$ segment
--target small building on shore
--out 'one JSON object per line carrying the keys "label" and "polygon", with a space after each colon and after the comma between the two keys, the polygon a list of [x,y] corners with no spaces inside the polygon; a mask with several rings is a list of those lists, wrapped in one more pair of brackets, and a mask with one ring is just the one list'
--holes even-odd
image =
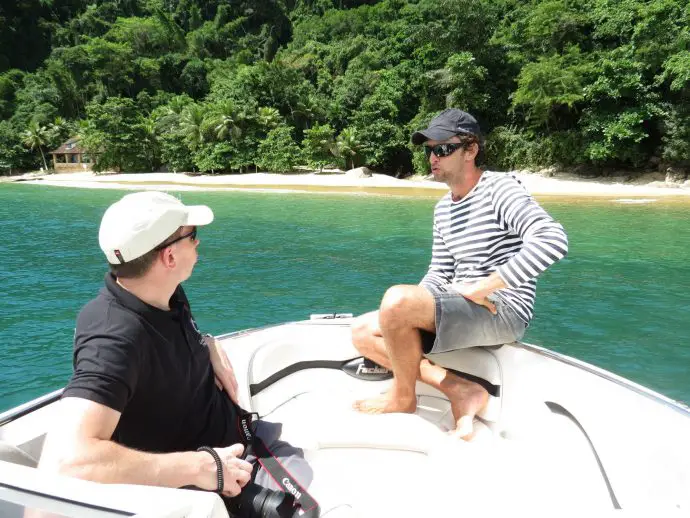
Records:
{"label": "small building on shore", "polygon": [[92,161],[88,154],[79,146],[79,139],[76,137],[72,137],[55,150],[48,153],[52,155],[55,172],[67,172],[92,171]]}

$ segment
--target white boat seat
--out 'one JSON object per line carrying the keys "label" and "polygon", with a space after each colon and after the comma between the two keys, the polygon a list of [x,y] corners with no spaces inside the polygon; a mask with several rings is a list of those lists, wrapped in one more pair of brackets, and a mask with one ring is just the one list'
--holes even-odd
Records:
{"label": "white boat seat", "polygon": [[[449,456],[458,459],[457,466],[461,466],[464,459],[478,457],[471,450],[482,444],[491,444],[493,435],[486,427],[471,444],[449,436],[441,427],[418,414],[396,414],[370,415],[359,413],[351,408],[351,398],[349,394],[319,391],[297,395],[262,419],[283,423],[282,439],[304,450],[306,459],[314,471],[314,479],[309,490],[320,504],[322,511],[339,508],[342,513],[349,507],[351,513],[343,516],[425,516],[429,509],[422,507],[428,503],[443,502],[452,479],[444,476],[444,483],[439,485],[435,474],[447,473]],[[426,496],[422,499],[414,498],[412,502],[403,496],[406,485]],[[461,474],[457,477],[462,481],[466,475]],[[397,493],[401,498],[390,499]]]}
{"label": "white boat seat", "polygon": [[[350,516],[374,517],[383,516],[449,516],[448,495],[457,495],[459,515],[485,512],[513,505],[545,509],[557,508],[575,489],[586,485],[601,486],[599,472],[588,445],[570,422],[553,414],[543,405],[542,412],[528,415],[532,425],[530,433],[510,435],[509,440],[478,423],[479,432],[471,443],[459,440],[444,432],[443,428],[420,414],[365,415],[352,409],[350,394],[315,391],[293,397],[262,418],[283,424],[282,439],[302,449],[314,473],[313,483],[308,488],[325,512],[330,509],[351,510]],[[573,506],[586,506],[587,502],[576,502]],[[564,447],[563,438],[567,438],[568,449]],[[599,491],[604,501],[607,495]]]}
{"label": "white boat seat", "polygon": [[[399,491],[404,479],[414,473],[428,473],[436,451],[449,437],[436,425],[416,415],[408,414],[364,415],[351,408],[351,398],[348,394],[319,391],[296,396],[262,418],[268,421],[283,423],[282,439],[304,450],[306,459],[314,471],[314,480],[309,490],[321,505],[322,515],[347,516],[401,516],[404,505],[397,511],[390,508],[390,499],[381,500],[380,495]],[[454,440],[455,447],[463,447]],[[324,398],[328,399],[328,405],[324,405]],[[314,408],[323,409],[316,414]]]}
{"label": "white boat seat", "polygon": [[[429,360],[436,364],[456,372],[466,378],[479,383],[489,392],[489,398],[486,407],[478,414],[484,421],[497,422],[500,417],[502,390],[502,375],[499,362],[493,352],[494,348],[486,347],[473,347],[442,353],[425,355]],[[446,399],[441,393],[422,383],[417,383],[417,394],[433,395]]]}
{"label": "white boat seat", "polygon": [[[347,374],[339,365],[359,356],[350,342],[336,341],[326,344],[303,341],[290,341],[289,337],[279,340],[269,341],[257,349],[249,361],[247,378],[251,395],[250,407],[261,415],[267,415],[295,395],[310,392],[315,390],[351,394],[351,398],[368,397],[385,392],[390,384],[390,380],[364,380]],[[502,379],[500,365],[492,351],[482,346],[427,356],[432,362],[479,379],[489,390],[490,396],[488,404],[478,415],[485,421],[494,422],[500,418],[501,383]],[[433,406],[445,416],[450,407],[442,408],[445,395],[419,382],[416,389],[420,399],[424,397],[438,400]]]}

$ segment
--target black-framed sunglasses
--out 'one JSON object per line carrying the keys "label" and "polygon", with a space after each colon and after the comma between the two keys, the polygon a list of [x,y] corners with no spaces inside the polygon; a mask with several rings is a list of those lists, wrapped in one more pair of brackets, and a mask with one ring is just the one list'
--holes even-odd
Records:
{"label": "black-framed sunglasses", "polygon": [[197,239],[198,230],[195,225],[192,230],[188,233],[180,236],[168,242],[164,242],[164,243],[156,247],[155,250],[161,250],[170,246],[177,242],[187,238],[189,238],[193,241]]}
{"label": "black-framed sunglasses", "polygon": [[428,160],[430,157],[432,152],[436,157],[441,158],[448,156],[455,152],[457,150],[464,147],[464,145],[460,143],[446,143],[433,146],[423,146],[426,157]]}

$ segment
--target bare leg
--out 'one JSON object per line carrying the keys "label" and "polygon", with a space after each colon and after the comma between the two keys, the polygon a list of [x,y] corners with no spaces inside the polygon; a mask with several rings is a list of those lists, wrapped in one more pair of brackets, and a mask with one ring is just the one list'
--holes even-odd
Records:
{"label": "bare leg", "polygon": [[[404,286],[391,287],[384,295],[379,312],[368,314],[371,328],[376,331],[377,341],[384,344],[382,349],[377,347],[374,351],[374,357],[379,361],[384,361],[387,367],[394,371],[394,379],[391,387],[387,394],[377,398],[356,402],[354,406],[358,410],[369,413],[412,412],[416,410],[415,384],[420,375],[420,364],[422,357],[422,347],[420,329],[434,329],[434,299],[428,291],[418,286]],[[364,347],[353,330],[353,341],[360,352]],[[379,322],[372,321],[377,317]]]}
{"label": "bare leg", "polygon": [[[421,359],[421,338],[418,328],[414,330],[417,338],[407,342],[408,346],[418,347],[418,360],[416,372],[416,378],[444,393],[448,397],[456,424],[455,436],[471,439],[473,417],[487,404],[488,394],[482,386],[456,376],[425,358]],[[358,410],[369,413],[406,412],[414,412],[416,408],[416,398],[412,384],[412,404],[409,398],[396,402],[396,398],[400,397],[396,390],[397,373],[391,360],[384,335],[379,324],[379,312],[373,312],[361,316],[353,325],[353,343],[360,353],[375,362],[394,371],[396,378],[390,391],[381,397],[357,402],[353,405]],[[433,299],[430,294],[432,306],[431,324],[422,328],[434,331]]]}
{"label": "bare leg", "polygon": [[[469,440],[473,438],[473,423],[475,415],[487,405],[489,393],[481,385],[459,377],[425,359],[428,365],[428,376],[422,376],[422,380],[445,394],[449,401],[456,426],[454,433],[455,436]],[[440,372],[444,373],[442,378]]]}

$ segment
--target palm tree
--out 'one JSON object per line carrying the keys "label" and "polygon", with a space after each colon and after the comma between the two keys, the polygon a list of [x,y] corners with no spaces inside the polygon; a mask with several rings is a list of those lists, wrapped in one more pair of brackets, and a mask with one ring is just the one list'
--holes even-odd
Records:
{"label": "palm tree", "polygon": [[338,137],[336,143],[336,147],[338,155],[344,158],[347,166],[347,159],[350,158],[351,162],[351,168],[354,168],[354,158],[357,154],[359,148],[361,144],[354,128],[345,128]]}
{"label": "palm tree", "polygon": [[249,104],[249,103],[245,103],[237,107],[235,113],[235,118],[237,123],[240,128],[244,128],[251,127],[252,123],[256,120],[256,107]]}
{"label": "palm tree", "polygon": [[66,120],[59,116],[56,116],[53,122],[49,124],[47,128],[50,136],[50,140],[54,142],[57,140],[62,140],[64,134],[68,128],[68,124]]}
{"label": "palm tree", "polygon": [[280,112],[276,108],[270,107],[261,107],[258,111],[258,120],[261,126],[262,126],[268,130],[274,129],[280,123],[281,119]]}
{"label": "palm tree", "polygon": [[34,120],[29,126],[29,128],[22,133],[22,141],[25,146],[30,148],[32,151],[38,148],[41,154],[45,169],[47,172],[48,168],[43,150],[43,148],[49,139],[49,131],[45,126],[41,126]]}
{"label": "palm tree", "polygon": [[185,95],[178,95],[170,100],[166,106],[159,111],[155,110],[155,114],[156,129],[159,134],[163,134],[177,129],[180,122],[181,115],[186,106],[192,103],[192,99]]}
{"label": "palm tree", "polygon": [[229,137],[232,139],[240,138],[242,131],[238,115],[235,105],[230,101],[224,101],[215,108],[214,113],[215,116],[212,123],[216,136],[220,140],[225,140]]}
{"label": "palm tree", "polygon": [[300,120],[304,122],[304,128],[309,130],[310,126],[310,122],[314,117],[314,113],[311,106],[304,104],[300,99],[295,107],[290,106],[291,114],[291,121],[295,127],[300,127]]}
{"label": "palm tree", "polygon": [[172,1],[168,8],[169,13],[166,13],[162,8],[154,8],[154,12],[159,22],[164,29],[169,41],[174,42],[177,46],[177,50],[187,50],[187,43],[183,29],[175,22],[172,16]]}
{"label": "palm tree", "polygon": [[195,104],[189,104],[182,112],[180,120],[180,128],[187,142],[192,150],[196,150],[205,140],[205,110],[202,106]]}
{"label": "palm tree", "polygon": [[179,115],[184,109],[187,106],[192,102],[191,98],[185,94],[183,95],[178,95],[174,97],[168,102],[167,107],[169,112]]}
{"label": "palm tree", "polygon": [[60,116],[56,116],[53,121],[53,122],[49,124],[50,129],[62,131],[66,126],[67,122],[64,118]]}
{"label": "palm tree", "polygon": [[151,171],[153,170],[155,163],[155,158],[158,153],[158,144],[155,121],[150,117],[142,119],[141,126],[143,135],[143,139],[142,143],[148,164]]}

